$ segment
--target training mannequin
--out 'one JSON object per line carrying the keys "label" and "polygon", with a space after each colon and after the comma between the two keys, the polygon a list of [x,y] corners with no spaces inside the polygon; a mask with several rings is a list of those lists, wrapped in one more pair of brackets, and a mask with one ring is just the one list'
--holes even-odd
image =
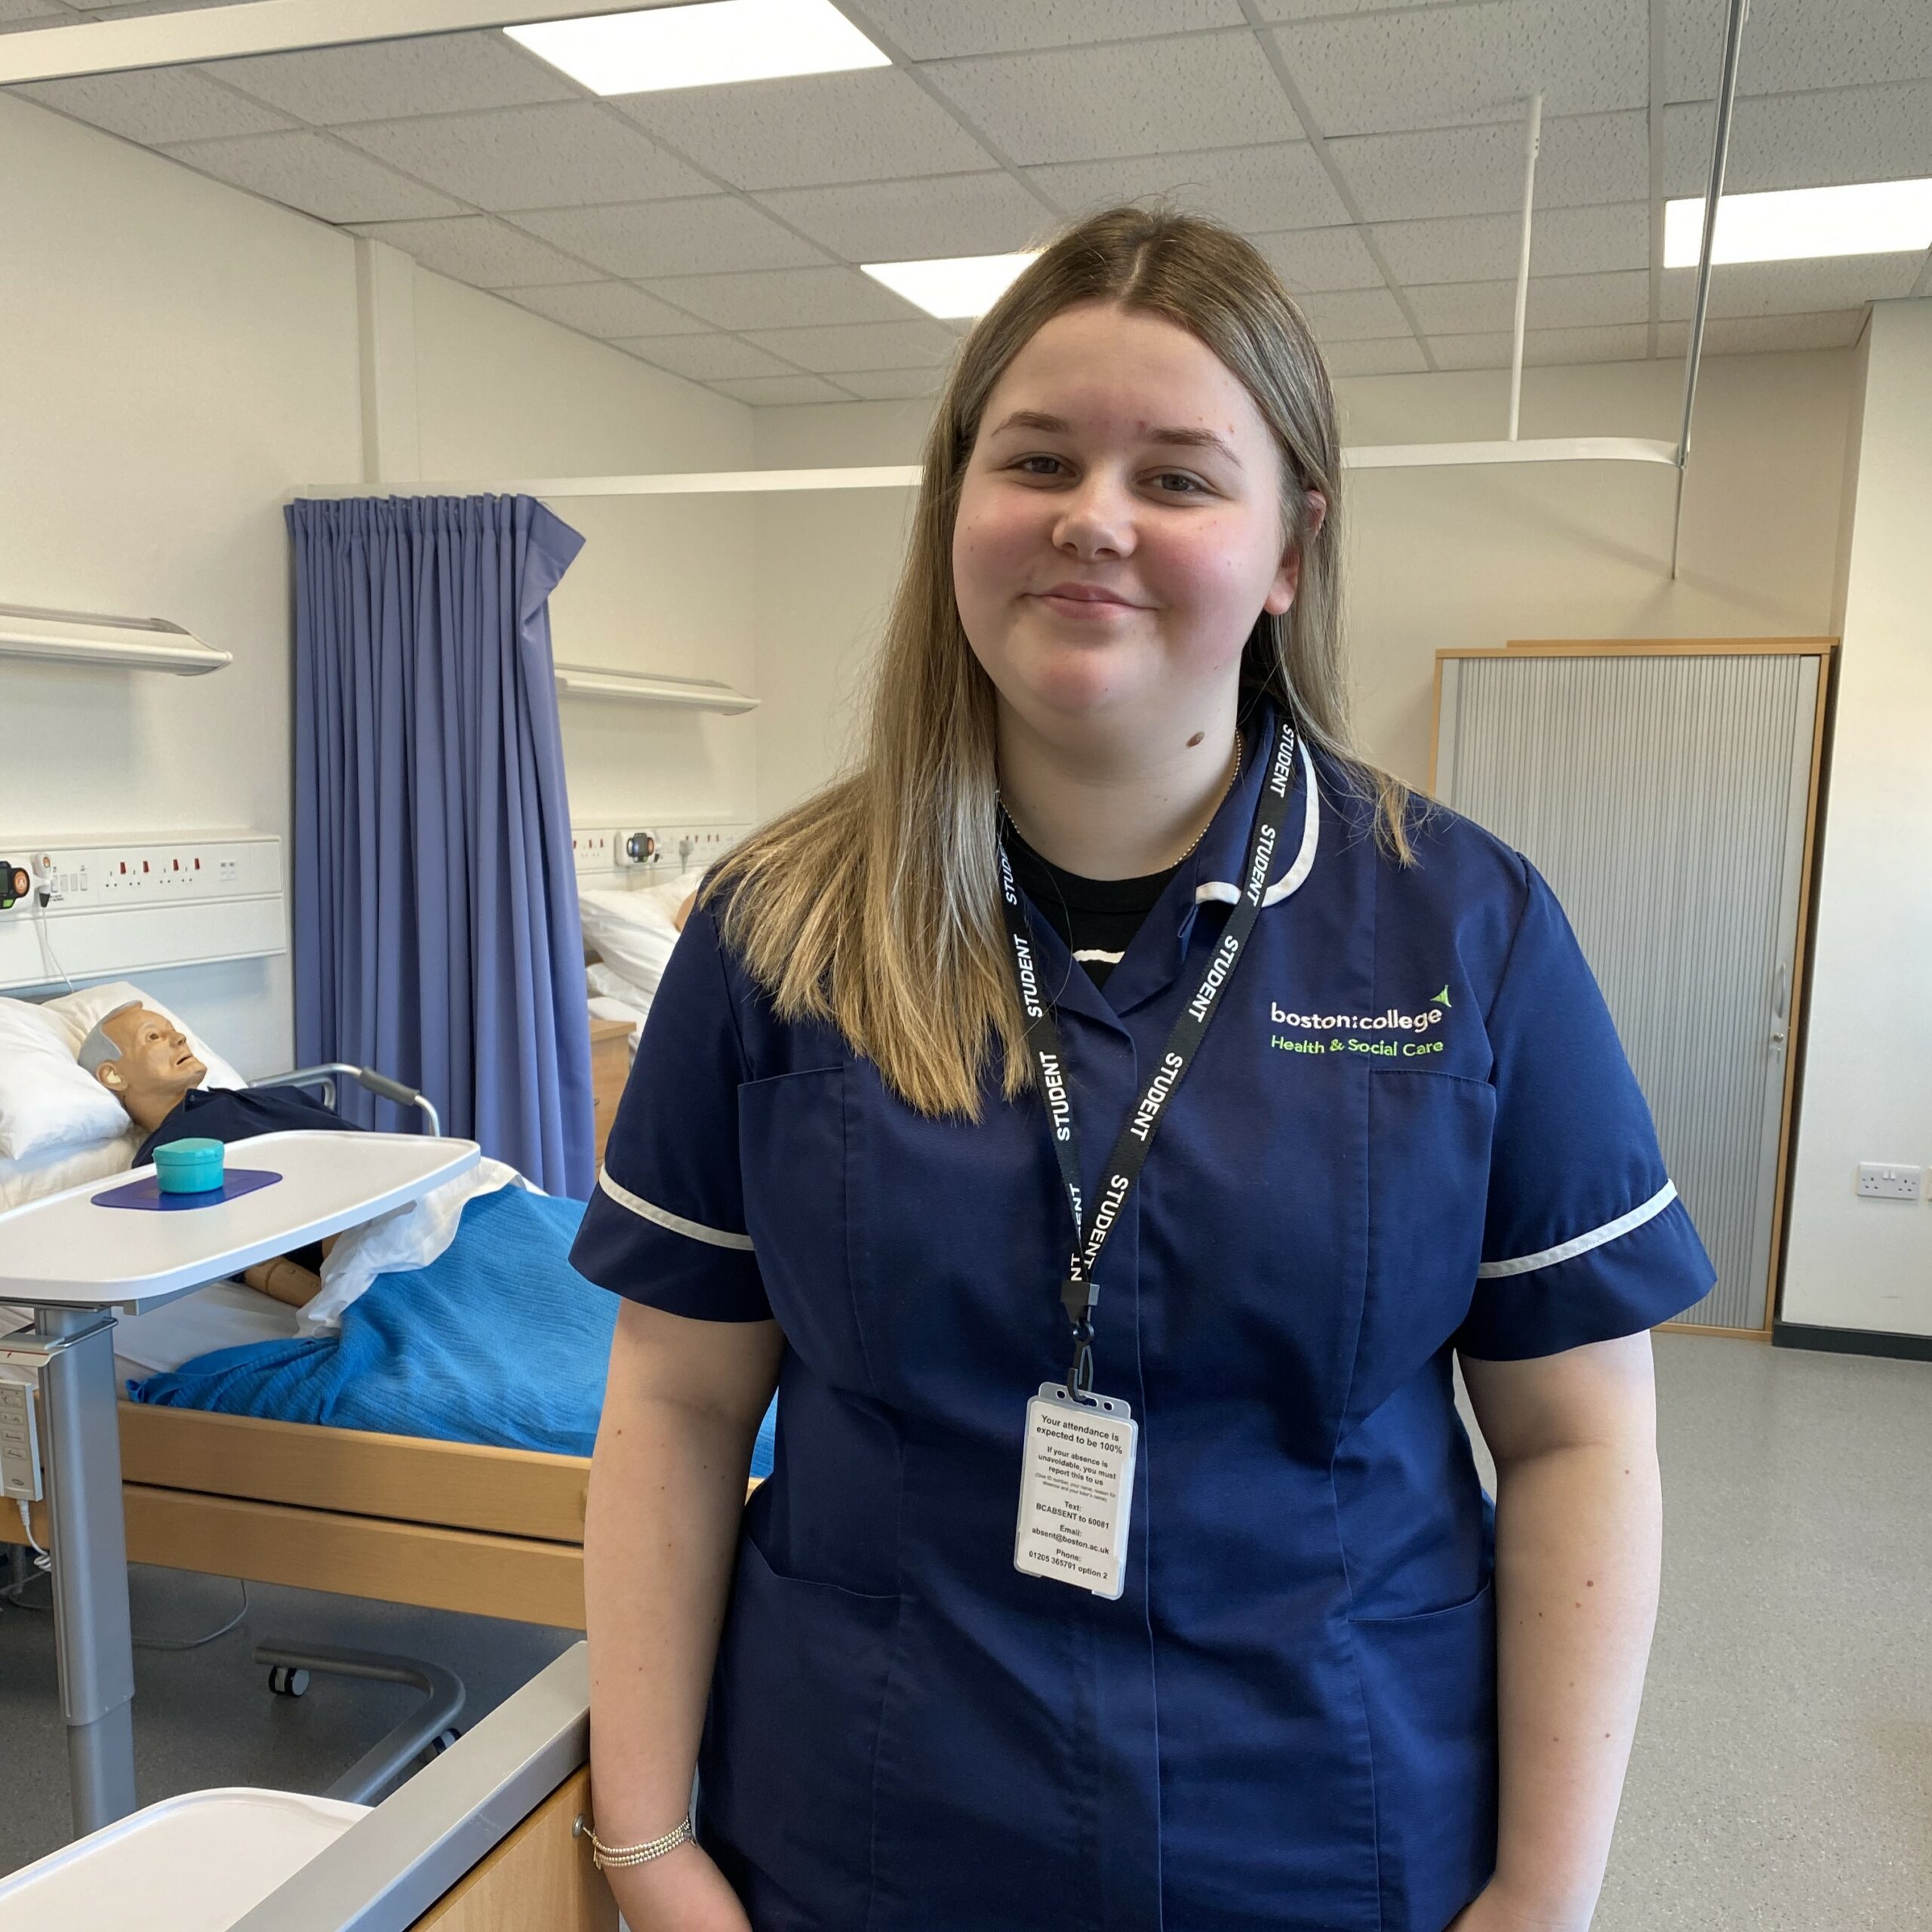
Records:
{"label": "training mannequin", "polygon": [[[167,1017],[135,1001],[104,1015],[83,1041],[78,1057],[82,1068],[120,1101],[129,1118],[146,1135],[134,1164],[145,1165],[158,1146],[191,1136],[232,1141],[276,1131],[355,1131],[331,1109],[293,1090],[207,1090],[202,1085],[208,1070],[180,1029]],[[321,1290],[320,1265],[334,1242],[332,1238],[290,1256],[274,1258],[248,1268],[242,1277],[248,1286],[291,1306],[302,1307]]]}

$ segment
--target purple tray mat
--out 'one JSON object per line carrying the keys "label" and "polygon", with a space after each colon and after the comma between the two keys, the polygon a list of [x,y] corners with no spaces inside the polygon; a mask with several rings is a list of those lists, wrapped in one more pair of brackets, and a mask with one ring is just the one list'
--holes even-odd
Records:
{"label": "purple tray mat", "polygon": [[279,1182],[282,1175],[269,1171],[228,1168],[220,1187],[188,1194],[163,1192],[152,1174],[92,1196],[93,1204],[109,1208],[150,1211],[174,1212],[208,1207],[239,1198]]}

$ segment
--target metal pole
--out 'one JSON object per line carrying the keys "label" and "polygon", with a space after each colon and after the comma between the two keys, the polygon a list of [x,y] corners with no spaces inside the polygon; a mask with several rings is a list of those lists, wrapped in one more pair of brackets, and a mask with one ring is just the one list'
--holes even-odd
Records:
{"label": "metal pole", "polygon": [[1709,180],[1705,205],[1693,318],[1687,356],[1683,408],[1678,454],[1678,469],[1671,559],[1671,577],[1677,576],[1684,481],[1707,309],[1716,222],[1724,182],[1742,32],[1749,13],[1749,0],[1729,0]]}
{"label": "metal pole", "polygon": [[1540,92],[1531,99],[1527,134],[1525,175],[1518,271],[1515,297],[1508,440],[1518,441],[1527,296],[1531,261],[1534,184],[1540,143],[1543,97]]}
{"label": "metal pole", "polygon": [[85,1836],[136,1809],[131,1701],[134,1687],[110,1318],[98,1310],[39,1308],[32,1336],[13,1338],[45,1349],[38,1376],[44,1392],[43,1457],[60,1692],[68,1737],[71,1802],[76,1833]]}

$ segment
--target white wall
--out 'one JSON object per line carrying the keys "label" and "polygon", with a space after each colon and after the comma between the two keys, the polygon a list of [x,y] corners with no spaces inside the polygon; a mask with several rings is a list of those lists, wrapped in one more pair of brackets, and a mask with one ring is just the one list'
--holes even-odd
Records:
{"label": "white wall", "polygon": [[[1428,777],[1435,652],[1443,647],[1500,645],[1512,638],[1823,635],[1830,628],[1851,371],[1848,351],[1710,358],[1704,365],[1686,497],[1680,577],[1668,577],[1675,474],[1666,466],[1592,464],[1352,472],[1346,497],[1346,578],[1358,730],[1369,756],[1419,786]],[[860,684],[897,566],[909,491],[767,497],[759,520],[761,686],[792,721],[786,743],[760,750],[760,807],[775,810],[822,781],[849,732],[851,696]],[[1681,407],[1681,365],[1658,361],[1533,369],[1525,372],[1523,435],[1612,434],[1675,439]],[[1491,438],[1506,430],[1506,375],[1497,371],[1351,379],[1338,383],[1346,440],[1358,444]],[[757,411],[758,460],[765,466],[916,461],[926,405],[856,403]]]}
{"label": "white wall", "polygon": [[1932,1164],[1932,602],[1926,557],[1932,512],[1932,300],[1875,304],[1863,348],[1857,483],[1844,574],[1843,639],[1821,875],[1800,1131],[1793,1176],[1783,1315],[1791,1322],[1932,1337],[1932,1204],[1861,1201],[1852,1192],[1855,1167],[1860,1160]]}
{"label": "white wall", "polygon": [[[0,671],[0,854],[39,837],[169,829],[291,829],[290,588],[282,504],[301,488],[363,478],[362,386],[355,238],[31,104],[0,103],[0,602],[171,617],[235,657],[230,669],[197,679],[6,663]],[[409,277],[417,475],[457,481],[745,466],[752,457],[751,411],[481,293],[417,269]],[[555,506],[589,540],[553,602],[555,647],[565,659],[753,683],[755,623],[752,508],[743,498],[646,503],[586,498]],[[644,811],[689,819],[749,815],[754,798],[756,721],[571,703],[565,706],[565,750],[575,812],[605,820]],[[287,958],[143,977],[251,1073],[287,1067],[292,1055],[291,977]]]}
{"label": "white wall", "polygon": [[[172,618],[235,657],[230,669],[198,678],[5,663],[0,669],[0,841],[40,835],[248,826],[289,835],[289,580],[281,503],[297,485],[358,475],[359,443],[355,292],[347,238],[25,102],[0,100],[0,601]],[[248,1072],[291,1063],[289,971],[287,958],[155,977],[155,992],[181,1005]]]}

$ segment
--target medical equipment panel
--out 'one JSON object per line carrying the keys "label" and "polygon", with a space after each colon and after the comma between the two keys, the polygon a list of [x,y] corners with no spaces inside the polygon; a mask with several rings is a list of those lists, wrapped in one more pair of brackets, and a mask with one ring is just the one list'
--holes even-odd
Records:
{"label": "medical equipment panel", "polygon": [[26,1383],[0,1380],[0,1492],[18,1503],[40,1500],[42,1488],[33,1386]]}
{"label": "medical equipment panel", "polygon": [[279,955],[287,951],[288,936],[281,840],[259,832],[224,831],[60,839],[8,838],[3,842],[29,872],[30,891],[10,909],[0,908],[0,988],[27,988],[216,961]]}
{"label": "medical equipment panel", "polygon": [[[573,828],[573,851],[580,881],[631,888],[707,869],[749,835],[753,826],[746,821],[684,821],[641,813],[617,826]],[[608,880],[593,875],[615,874]]]}

